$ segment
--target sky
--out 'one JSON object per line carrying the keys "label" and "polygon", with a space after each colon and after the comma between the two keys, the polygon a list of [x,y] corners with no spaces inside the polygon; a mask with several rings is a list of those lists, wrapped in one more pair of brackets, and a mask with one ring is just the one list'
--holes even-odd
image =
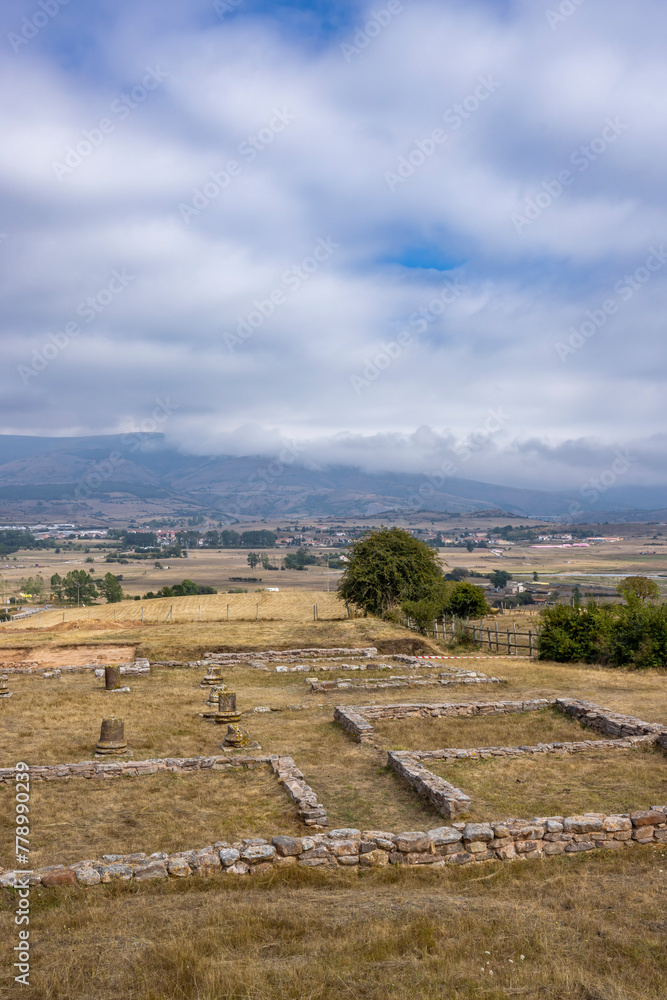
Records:
{"label": "sky", "polygon": [[1,157],[0,268],[3,301],[0,433],[85,436],[155,428],[183,452],[217,455],[276,454],[290,442],[307,463],[460,476],[515,486],[571,490],[603,474],[618,486],[667,484],[664,337],[667,291],[667,196],[664,183],[667,119],[666,6],[657,0],[378,0],[376,4],[248,0],[90,0],[6,0],[0,12]]}

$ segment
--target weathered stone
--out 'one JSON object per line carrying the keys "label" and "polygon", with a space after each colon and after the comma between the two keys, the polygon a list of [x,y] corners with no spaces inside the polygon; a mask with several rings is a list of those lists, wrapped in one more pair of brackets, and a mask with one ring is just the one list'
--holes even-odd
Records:
{"label": "weathered stone", "polygon": [[484,841],[465,841],[464,844],[466,850],[472,854],[476,855],[487,851],[488,842]]}
{"label": "weathered stone", "polygon": [[326,865],[328,864],[328,858],[312,857],[305,858],[301,856],[297,858],[298,866],[315,867]]}
{"label": "weathered stone", "polygon": [[257,864],[271,860],[275,856],[276,850],[272,845],[264,844],[266,845],[251,845],[241,852],[241,858],[249,864]]}
{"label": "weathered stone", "polygon": [[110,882],[114,879],[129,881],[132,877],[132,870],[130,866],[122,863],[113,863],[106,865],[96,865],[95,867],[100,874],[102,883],[106,883]]}
{"label": "weathered stone", "polygon": [[427,833],[418,831],[409,831],[398,834],[395,839],[395,845],[399,852],[411,853],[428,851],[431,846],[431,842]]}
{"label": "weathered stone", "polygon": [[90,886],[96,885],[100,883],[101,879],[99,872],[95,869],[91,867],[76,867],[76,879],[79,883]]}
{"label": "weathered stone", "polygon": [[168,877],[166,864],[162,861],[153,861],[137,866],[134,870],[133,875],[135,881],[145,881],[159,879],[163,879]]}
{"label": "weathered stone", "polygon": [[442,860],[441,856],[430,853],[417,852],[415,853],[407,853],[405,856],[405,860],[407,864],[415,865],[426,864],[430,865],[437,861]]}
{"label": "weathered stone", "polygon": [[630,818],[634,827],[654,826],[665,822],[665,814],[661,812],[656,812],[648,810],[640,810],[630,814]]}
{"label": "weathered stone", "polygon": [[568,843],[565,847],[565,853],[577,853],[595,849],[595,843],[591,841],[580,841],[578,842],[574,842]]}
{"label": "weathered stone", "polygon": [[218,873],[221,867],[221,863],[219,853],[212,849],[199,852],[190,859],[190,866],[199,876],[206,877]]}
{"label": "weathered stone", "polygon": [[281,857],[285,857],[296,856],[302,853],[303,849],[301,841],[296,838],[285,836],[272,837],[272,843]]}
{"label": "weathered stone", "polygon": [[566,844],[562,842],[548,842],[544,841],[542,844],[542,849],[545,855],[552,856],[563,854],[566,848]]}
{"label": "weathered stone", "polygon": [[330,840],[343,839],[348,839],[352,837],[361,837],[361,831],[354,828],[340,828],[328,832],[328,837]]}
{"label": "weathered stone", "polygon": [[340,858],[346,856],[358,856],[359,852],[359,841],[355,840],[345,840],[341,839],[332,841],[328,845],[328,850],[331,855]]}
{"label": "weathered stone", "polygon": [[601,818],[590,816],[572,816],[566,818],[564,822],[564,831],[575,834],[584,834],[603,830],[603,822]]}
{"label": "weathered stone", "polygon": [[361,855],[359,859],[359,862],[362,867],[386,867],[389,863],[389,857],[388,852],[379,848],[375,850]]}
{"label": "weathered stone", "polygon": [[654,838],[654,827],[650,826],[645,826],[643,827],[639,827],[634,830],[632,835],[632,839],[640,843],[645,843],[652,842]]}
{"label": "weathered stone", "polygon": [[542,841],[529,840],[527,841],[517,841],[515,844],[515,849],[518,854],[525,854],[542,849]]}
{"label": "weathered stone", "polygon": [[622,841],[612,840],[604,840],[600,841],[596,841],[596,847],[599,849],[623,849],[625,845]]}
{"label": "weathered stone", "polygon": [[77,873],[71,869],[60,869],[43,875],[41,880],[43,885],[47,887],[75,885],[77,881]]}
{"label": "weathered stone", "polygon": [[461,851],[447,857],[446,859],[447,863],[456,865],[465,864],[474,860],[473,855],[465,851]]}
{"label": "weathered stone", "polygon": [[462,833],[449,826],[444,826],[428,831],[428,836],[433,845],[437,847],[457,843],[462,839]]}
{"label": "weathered stone", "polygon": [[494,839],[494,832],[490,824],[486,823],[466,823],[463,833],[463,840],[473,842],[482,842],[487,843]]}
{"label": "weathered stone", "polygon": [[226,867],[226,872],[230,874],[244,875],[248,874],[250,870],[250,866],[246,863],[242,861],[239,861],[234,864],[227,868]]}
{"label": "weathered stone", "polygon": [[348,855],[344,856],[338,856],[336,859],[339,865],[350,867],[355,866],[359,864],[359,856],[357,855],[352,856]]}
{"label": "weathered stone", "polygon": [[174,857],[169,859],[168,867],[169,874],[175,877],[185,877],[191,875],[191,869],[186,859],[182,857]]}
{"label": "weathered stone", "polygon": [[121,679],[120,666],[115,664],[105,666],[104,670],[105,682],[105,689],[108,691],[119,689],[121,686]]}
{"label": "weathered stone", "polygon": [[293,856],[284,856],[286,857],[277,856],[274,862],[276,867],[285,867],[296,866],[297,862],[297,857]]}
{"label": "weathered stone", "polygon": [[274,867],[272,863],[261,862],[256,864],[251,864],[250,870],[250,874],[255,875],[259,875],[264,874],[268,872],[272,872]]}
{"label": "weathered stone", "polygon": [[119,756],[124,754],[127,750],[124,733],[124,718],[112,716],[103,719],[101,725],[100,737],[95,748],[95,756]]}
{"label": "weathered stone", "polygon": [[609,815],[603,821],[603,831],[615,833],[621,831],[632,830],[632,823],[629,817],[617,815]]}

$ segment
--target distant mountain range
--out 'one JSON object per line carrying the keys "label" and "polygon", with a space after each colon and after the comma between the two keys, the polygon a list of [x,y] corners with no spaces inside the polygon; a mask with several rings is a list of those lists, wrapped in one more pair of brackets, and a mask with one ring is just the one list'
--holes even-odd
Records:
{"label": "distant mountain range", "polygon": [[[228,522],[258,518],[290,518],[319,515],[354,517],[421,511],[458,514],[488,513],[553,519],[594,520],[667,520],[667,488],[657,487],[613,487],[591,504],[575,491],[552,492],[510,487],[451,477],[440,489],[433,486],[425,476],[395,472],[371,473],[340,465],[316,469],[267,457],[193,456],[172,449],[159,434],[127,435],[57,438],[0,435],[0,517],[3,522],[20,519],[36,520],[119,521],[128,519],[203,513]],[[572,518],[572,504],[577,504],[581,510]]]}

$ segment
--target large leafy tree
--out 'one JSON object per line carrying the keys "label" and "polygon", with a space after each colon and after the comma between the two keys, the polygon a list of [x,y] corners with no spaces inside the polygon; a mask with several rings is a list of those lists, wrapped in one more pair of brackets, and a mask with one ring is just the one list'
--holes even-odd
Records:
{"label": "large leafy tree", "polygon": [[406,600],[419,601],[436,595],[443,586],[443,576],[434,550],[398,527],[373,532],[354,544],[350,552],[348,564],[339,584],[339,593],[344,600],[373,614],[380,615],[399,606]]}
{"label": "large leafy tree", "polygon": [[617,588],[617,593],[627,599],[636,598],[642,603],[649,599],[655,599],[659,598],[660,594],[659,588],[656,582],[645,576],[630,576],[621,581]]}
{"label": "large leafy tree", "polygon": [[65,597],[73,601],[82,602],[94,600],[99,596],[93,578],[84,570],[75,570],[68,572],[63,582],[63,589]]}
{"label": "large leafy tree", "polygon": [[100,589],[108,603],[116,603],[122,601],[123,594],[121,584],[117,576],[108,571],[104,577]]}

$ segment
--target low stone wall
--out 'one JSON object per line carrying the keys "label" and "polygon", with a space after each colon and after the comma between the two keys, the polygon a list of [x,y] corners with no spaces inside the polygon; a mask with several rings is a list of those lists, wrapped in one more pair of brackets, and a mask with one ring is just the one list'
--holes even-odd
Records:
{"label": "low stone wall", "polygon": [[321,868],[331,870],[342,868],[382,868],[392,865],[428,865],[432,868],[445,869],[449,866],[490,861],[510,862],[573,855],[603,849],[627,849],[639,844],[655,844],[663,846],[667,843],[667,805],[619,815],[592,813],[568,817],[554,816],[522,820],[514,819],[485,823],[455,823],[427,831],[410,831],[397,834],[381,831],[342,829],[305,837],[274,836],[271,841],[255,838],[232,843],[221,842],[199,849],[166,854],[105,855],[99,860],[86,860],[67,866],[50,866],[25,876],[21,871],[0,874],[0,886],[13,887],[22,884],[40,884],[46,887],[76,885],[93,886],[118,880],[141,882],[193,876],[239,875],[258,874],[285,867]]}
{"label": "low stone wall", "polygon": [[[305,825],[316,827],[325,827],[329,825],[325,809],[290,756],[269,755],[265,756],[238,755],[233,757],[223,756],[137,760],[96,760],[54,765],[31,765],[26,773],[30,782],[69,779],[108,779],[124,777],[139,777],[161,772],[188,773],[204,770],[222,771],[241,768],[249,769],[261,766],[270,766],[296,806],[298,815]],[[16,768],[0,768],[0,783],[15,783]]]}
{"label": "low stone wall", "polygon": [[562,711],[595,730],[615,738],[654,734],[667,733],[667,726],[656,723],[649,723],[634,717],[617,713],[589,701],[566,698],[556,698],[556,704]]}
{"label": "low stone wall", "polygon": [[474,702],[347,706],[336,706],[334,710],[334,719],[360,743],[372,742],[374,731],[372,726],[368,720],[398,720],[417,717],[427,718],[432,717],[472,716],[516,713],[539,710],[557,703],[546,699],[531,699],[523,701]]}
{"label": "low stone wall", "polygon": [[278,660],[287,661],[297,658],[309,657],[332,658],[340,656],[361,657],[372,657],[377,655],[378,651],[376,647],[349,648],[345,647],[329,648],[312,647],[284,650],[254,650],[218,653],[210,652],[204,652],[204,659],[201,663],[207,662],[222,663],[247,662],[251,660],[263,660],[269,662],[274,662]]}
{"label": "low stone wall", "polygon": [[[7,665],[0,664],[0,672],[10,674],[39,674],[58,675],[64,673],[74,674],[93,673],[97,676],[104,676],[104,666],[96,662],[80,665],[64,665],[56,667],[41,665],[35,663]],[[148,659],[140,658],[133,661],[120,664],[120,674],[129,676],[150,675],[150,665]]]}
{"label": "low stone wall", "polygon": [[448,762],[465,759],[475,760],[499,757],[531,756],[536,754],[598,752],[606,750],[631,749],[640,744],[651,744],[656,742],[655,736],[650,735],[633,737],[623,740],[606,740],[563,742],[516,747],[447,748],[432,751],[388,751],[388,766],[447,818],[452,819],[469,811],[472,800],[464,791],[427,769],[422,762],[435,760]]}
{"label": "low stone wall", "polygon": [[361,680],[342,678],[321,681],[315,678],[306,680],[310,687],[311,693],[350,689],[359,690],[377,690],[397,688],[409,688],[468,685],[475,684],[504,684],[508,683],[506,679],[491,677],[481,674],[462,672],[458,674],[449,673],[441,674],[437,677],[422,677],[418,675],[407,675],[384,678],[370,678]]}

